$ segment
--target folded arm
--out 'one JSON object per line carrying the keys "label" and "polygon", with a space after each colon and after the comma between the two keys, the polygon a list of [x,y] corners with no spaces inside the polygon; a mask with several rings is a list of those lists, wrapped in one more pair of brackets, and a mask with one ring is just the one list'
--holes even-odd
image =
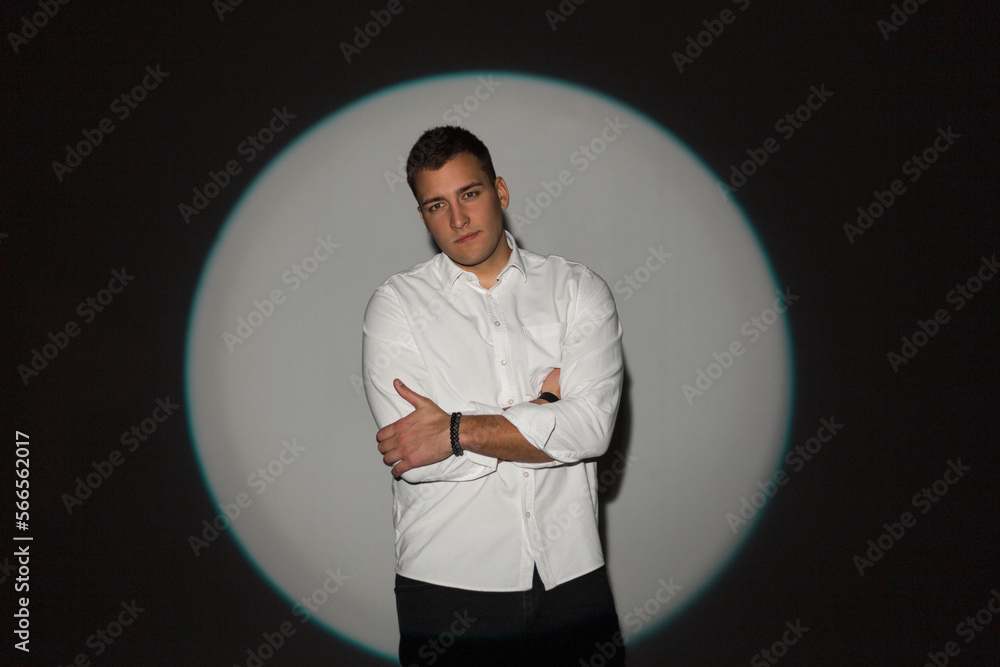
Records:
{"label": "folded arm", "polygon": [[551,372],[542,388],[563,398],[553,405],[538,399],[503,409],[476,403],[473,410],[462,409],[460,443],[467,455],[453,457],[450,439],[450,415],[428,398],[429,376],[400,305],[391,289],[376,291],[365,316],[363,367],[364,383],[370,407],[380,428],[377,438],[384,462],[391,467],[393,475],[409,482],[470,480],[492,473],[501,460],[529,468],[558,466],[602,455],[607,449],[619,402],[623,372],[620,328],[611,292],[601,279],[588,272],[581,279],[578,299],[562,344],[561,368]]}
{"label": "folded arm", "polygon": [[[367,400],[377,425],[381,430],[399,421],[414,411],[413,405],[401,396],[394,387],[394,379],[399,379],[418,394],[427,395],[432,384],[429,372],[417,346],[408,321],[394,291],[389,287],[383,286],[373,294],[366,310],[363,329],[362,374]],[[403,479],[413,483],[429,481],[466,481],[476,479],[494,472],[498,463],[496,458],[473,453],[467,456],[440,458],[434,454],[424,453],[422,457],[423,465],[410,470]],[[501,413],[501,409],[476,403],[476,408],[468,412]]]}
{"label": "folded arm", "polygon": [[610,289],[600,277],[588,271],[581,278],[576,306],[570,316],[561,348],[560,375],[561,400],[550,405],[517,404],[503,413],[503,417],[512,422],[531,444],[554,460],[546,463],[515,461],[515,465],[528,468],[547,467],[569,464],[603,455],[607,451],[617,414],[622,389],[623,375],[622,331]]}
{"label": "folded arm", "polygon": [[[397,378],[393,383],[398,395],[415,408],[409,414],[379,430],[376,436],[385,465],[392,466],[392,474],[398,478],[411,470],[440,462],[453,455],[450,428],[451,416],[435,404],[432,400],[413,391]],[[503,461],[530,463],[547,463],[555,461],[529,442],[511,422],[500,415],[462,415],[459,424],[459,443],[464,451]],[[542,390],[559,396],[559,369],[554,369],[543,383]],[[530,403],[547,404],[543,399],[535,399]]]}

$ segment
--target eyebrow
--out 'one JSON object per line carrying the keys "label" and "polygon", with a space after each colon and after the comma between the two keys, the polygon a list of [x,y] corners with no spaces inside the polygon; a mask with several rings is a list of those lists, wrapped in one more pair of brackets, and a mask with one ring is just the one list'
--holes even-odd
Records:
{"label": "eyebrow", "polygon": [[[481,186],[484,184],[477,180],[458,189],[457,194],[461,195],[463,193],[475,187]],[[438,201],[444,201],[444,196],[435,196],[433,197],[429,197],[419,203],[421,207],[423,207],[430,203]]]}

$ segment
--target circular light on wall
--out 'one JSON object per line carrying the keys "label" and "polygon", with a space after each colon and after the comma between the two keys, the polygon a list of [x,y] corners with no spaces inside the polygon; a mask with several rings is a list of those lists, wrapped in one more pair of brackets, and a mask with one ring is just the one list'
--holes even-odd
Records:
{"label": "circular light on wall", "polygon": [[425,128],[461,123],[483,139],[512,194],[506,222],[523,247],[584,262],[612,287],[623,326],[628,385],[621,416],[628,437],[600,479],[613,492],[604,507],[608,564],[624,634],[632,642],[662,624],[698,594],[734,554],[750,526],[728,520],[771,474],[783,450],[791,397],[791,359],[782,296],[752,230],[734,204],[721,197],[712,174],[679,141],[636,111],[600,94],[556,81],[502,72],[425,79],[373,95],[333,115],[285,150],[255,182],[225,225],[203,273],[190,324],[187,361],[187,397],[194,442],[208,484],[220,508],[239,508],[228,529],[255,565],[291,601],[293,618],[312,617],[349,641],[393,657],[398,637],[392,588],[394,561],[390,476],[376,449],[375,426],[360,385],[361,321],[369,296],[389,276],[436,253],[402,174],[402,158]]}

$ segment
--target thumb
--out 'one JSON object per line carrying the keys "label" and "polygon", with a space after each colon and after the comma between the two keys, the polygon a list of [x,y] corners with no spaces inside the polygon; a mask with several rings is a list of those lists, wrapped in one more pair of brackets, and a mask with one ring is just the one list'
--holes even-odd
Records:
{"label": "thumb", "polygon": [[394,380],[394,385],[399,395],[416,408],[426,399],[412,390],[404,384],[399,378]]}

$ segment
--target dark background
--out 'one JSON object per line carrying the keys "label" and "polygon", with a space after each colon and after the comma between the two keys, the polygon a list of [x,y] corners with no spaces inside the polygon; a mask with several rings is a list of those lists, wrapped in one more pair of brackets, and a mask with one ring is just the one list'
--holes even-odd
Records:
{"label": "dark background", "polygon": [[[995,665],[1000,654],[1000,617],[965,644],[955,625],[983,608],[1000,581],[997,535],[997,317],[1000,280],[991,280],[958,312],[945,296],[996,254],[997,6],[993,3],[908,2],[896,5],[907,20],[885,39],[878,26],[895,11],[891,3],[776,3],[692,2],[666,9],[646,3],[588,0],[552,28],[546,16],[559,2],[449,3],[403,0],[403,9],[349,64],[338,46],[386,2],[243,3],[221,17],[211,1],[167,3],[69,2],[15,52],[7,35],[40,10],[37,2],[7,2],[0,17],[3,159],[0,211],[0,269],[3,279],[3,489],[0,558],[12,562],[14,430],[31,435],[31,654],[14,651],[11,613],[0,622],[2,651],[23,664],[63,665],[85,652],[93,665],[245,665],[249,649],[290,617],[288,603],[261,578],[227,534],[195,560],[186,541],[192,526],[217,513],[200,473],[181,407],[70,515],[61,498],[118,444],[121,431],[149,416],[158,397],[182,404],[185,334],[197,281],[213,242],[237,199],[280,150],[332,112],[385,87],[426,76],[469,70],[527,72],[580,84],[629,104],[670,130],[722,178],[773,135],[775,121],[805,102],[810,87],[824,85],[833,95],[734,196],[756,229],[781,285],[794,285],[802,298],[788,316],[795,356],[795,402],[789,442],[802,443],[831,411],[845,428],[768,506],[742,550],[707,593],[660,633],[631,648],[635,665],[744,665],[782,636],[786,619],[810,628],[782,664],[921,665],[954,640],[961,652],[948,664]],[[284,105],[299,118],[187,226],[176,208],[234,155],[234,146]],[[971,469],[861,578],[851,560],[912,506],[910,499],[959,459]],[[385,664],[315,625],[297,628],[267,665]],[[899,177],[907,191],[852,245],[842,227]],[[895,373],[886,357],[941,307],[952,319]],[[106,116],[116,128],[60,183],[51,166]],[[72,319],[83,330],[25,385],[17,369]],[[85,641],[133,599],[145,610],[100,657]],[[108,106],[156,65],[170,75],[123,121]],[[136,279],[87,325],[75,305],[97,293],[122,266]],[[914,183],[901,173],[902,165],[950,127],[960,138]],[[672,57],[727,8],[736,18],[680,73]],[[13,572],[2,570],[2,609],[14,609]]]}

